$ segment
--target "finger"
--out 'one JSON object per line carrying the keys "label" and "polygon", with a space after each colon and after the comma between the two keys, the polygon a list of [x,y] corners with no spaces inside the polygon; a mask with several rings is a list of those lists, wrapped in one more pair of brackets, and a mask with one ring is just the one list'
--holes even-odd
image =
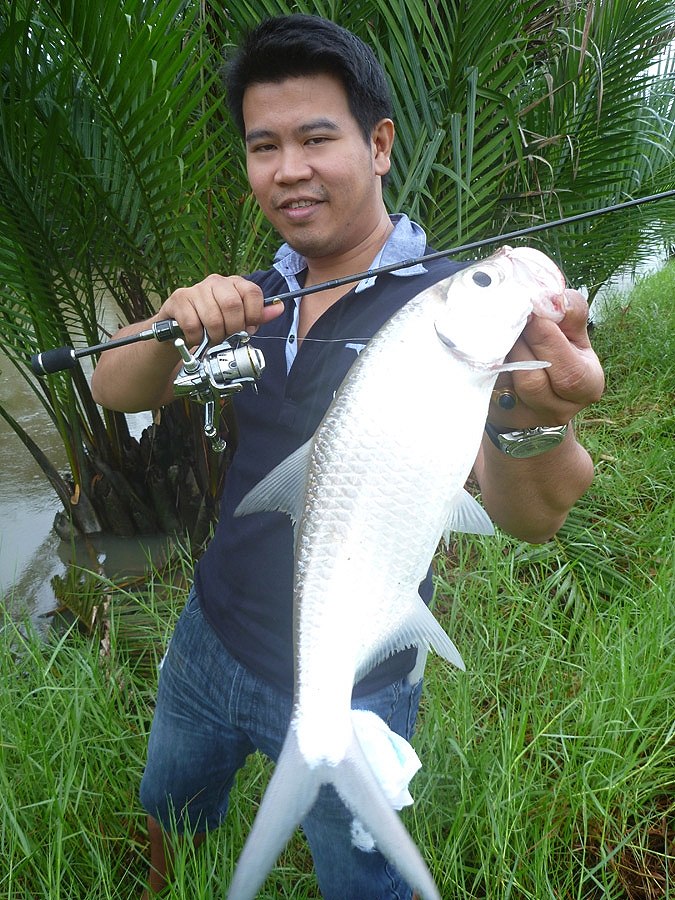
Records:
{"label": "finger", "polygon": [[[529,427],[535,425],[558,425],[567,423],[579,410],[580,406],[574,399],[559,395],[553,382],[553,365],[546,368],[530,370],[520,370],[509,373],[512,389],[518,401],[512,413],[507,414],[509,421],[499,424],[510,425],[512,419],[515,427]],[[530,361],[537,358],[525,339],[521,337],[514,346],[507,359],[512,362],[521,362]]]}
{"label": "finger", "polygon": [[[566,366],[576,366],[580,361],[577,351],[586,351],[591,349],[587,328],[588,312],[588,303],[578,291],[567,290],[566,295],[566,313],[563,319],[557,322],[538,316],[532,316],[522,334],[522,339],[530,349],[533,358],[548,361],[559,372],[564,371]],[[571,382],[576,383],[577,379],[571,376]]]}
{"label": "finger", "polygon": [[179,288],[172,293],[162,306],[157,314],[158,318],[165,319],[170,318],[176,320],[181,329],[187,345],[191,347],[201,342],[205,327],[205,319],[210,319],[205,310],[205,302],[198,297],[199,289],[197,285],[190,288]]}
{"label": "finger", "polygon": [[243,278],[237,278],[235,283],[243,302],[244,320],[244,329],[250,334],[255,333],[260,325],[276,318],[283,313],[284,307],[281,301],[265,306],[265,301],[261,289],[255,283]]}
{"label": "finger", "polygon": [[272,310],[266,317],[262,292],[256,284],[238,276],[230,277],[212,274],[196,285],[176,290],[162,307],[161,315],[169,315],[177,320],[183,331],[187,345],[193,347],[201,342],[206,331],[211,345],[221,343],[233,334],[250,328],[254,330],[260,322],[276,316],[282,310]]}
{"label": "finger", "polygon": [[235,276],[227,279],[220,276],[209,276],[208,282],[214,298],[220,309],[224,325],[224,338],[241,331],[246,331],[250,334],[255,333],[260,325],[276,318],[284,312],[283,302],[273,303],[266,307],[261,287],[246,278]]}
{"label": "finger", "polygon": [[554,324],[570,343],[580,347],[589,347],[590,343],[587,329],[589,308],[588,303],[582,294],[575,290],[567,289],[565,293],[565,314],[562,320],[556,323],[539,316],[532,316],[528,324],[533,326],[527,330],[532,337],[539,332],[544,336],[557,333]]}
{"label": "finger", "polygon": [[585,346],[590,344],[588,334],[589,302],[578,290],[568,289],[565,292],[565,302],[566,314],[559,326],[569,339],[575,343]]}
{"label": "finger", "polygon": [[[548,321],[533,321],[526,328],[509,355],[509,361],[521,361],[537,359],[549,362],[550,366],[542,370],[512,372],[514,391],[530,407],[555,418],[565,417],[570,418],[583,408],[599,398],[604,388],[604,377],[600,363],[588,341],[571,342],[559,324]],[[583,319],[583,311],[580,317],[575,311],[578,320],[570,326],[577,332],[579,321]]]}
{"label": "finger", "polygon": [[210,343],[220,343],[227,337],[246,328],[246,312],[244,294],[249,294],[249,309],[253,310],[255,306],[254,299],[258,294],[262,305],[260,288],[242,278],[211,275],[205,279],[204,284],[208,292],[209,304],[205,306],[205,312],[213,322],[213,331],[209,330]]}

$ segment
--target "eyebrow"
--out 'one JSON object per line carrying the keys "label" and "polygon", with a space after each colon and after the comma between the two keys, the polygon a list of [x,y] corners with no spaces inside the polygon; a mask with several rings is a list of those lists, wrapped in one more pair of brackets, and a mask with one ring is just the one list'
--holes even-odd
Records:
{"label": "eyebrow", "polygon": [[[341,130],[338,124],[332,120],[327,118],[319,118],[305,123],[298,127],[297,132],[300,135],[311,133],[318,130],[325,130],[333,132]],[[259,128],[246,133],[245,139],[247,144],[262,140],[271,140],[278,137],[277,133],[269,129]]]}

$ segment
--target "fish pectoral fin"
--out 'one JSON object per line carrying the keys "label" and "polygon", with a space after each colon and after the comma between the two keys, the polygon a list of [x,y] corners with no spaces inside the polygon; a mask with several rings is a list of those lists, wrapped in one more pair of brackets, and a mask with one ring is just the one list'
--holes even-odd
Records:
{"label": "fish pectoral fin", "polygon": [[326,780],[324,767],[310,768],[301,753],[294,729],[289,728],[281,753],[238,861],[227,896],[228,900],[253,900],[292,834],[313,806],[322,782]]}
{"label": "fish pectoral fin", "polygon": [[238,517],[258,512],[278,511],[287,514],[295,527],[303,512],[306,479],[312,448],[312,438],[285,459],[270,472],[247,493],[236,508],[234,515]]}
{"label": "fish pectoral fin", "polygon": [[460,532],[490,535],[494,534],[494,527],[488,515],[478,501],[465,490],[461,490],[458,500],[453,506],[445,525],[443,535],[446,544],[450,543],[450,536],[452,532]]}
{"label": "fish pectoral fin", "polygon": [[522,361],[518,361],[505,363],[497,365],[492,369],[493,373],[500,374],[504,372],[522,371],[535,370],[550,367],[551,363],[548,361],[536,360],[526,360]]}

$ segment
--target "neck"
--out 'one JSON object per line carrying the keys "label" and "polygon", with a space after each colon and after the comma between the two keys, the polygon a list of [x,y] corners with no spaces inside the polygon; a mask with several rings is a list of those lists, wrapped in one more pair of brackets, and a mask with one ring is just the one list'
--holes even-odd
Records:
{"label": "neck", "polygon": [[307,259],[308,270],[305,286],[310,286],[343,277],[366,270],[383,247],[394,228],[388,215],[383,208],[383,213],[374,229],[372,229],[368,236],[353,247],[337,256],[313,257]]}

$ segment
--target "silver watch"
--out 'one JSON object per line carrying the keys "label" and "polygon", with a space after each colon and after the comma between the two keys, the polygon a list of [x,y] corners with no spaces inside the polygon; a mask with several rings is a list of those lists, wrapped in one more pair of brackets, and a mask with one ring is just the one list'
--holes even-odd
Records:
{"label": "silver watch", "polygon": [[485,430],[492,443],[501,451],[507,455],[516,458],[530,458],[544,453],[560,445],[564,439],[568,429],[568,425],[558,426],[541,426],[510,431],[501,431],[489,423],[485,423]]}

